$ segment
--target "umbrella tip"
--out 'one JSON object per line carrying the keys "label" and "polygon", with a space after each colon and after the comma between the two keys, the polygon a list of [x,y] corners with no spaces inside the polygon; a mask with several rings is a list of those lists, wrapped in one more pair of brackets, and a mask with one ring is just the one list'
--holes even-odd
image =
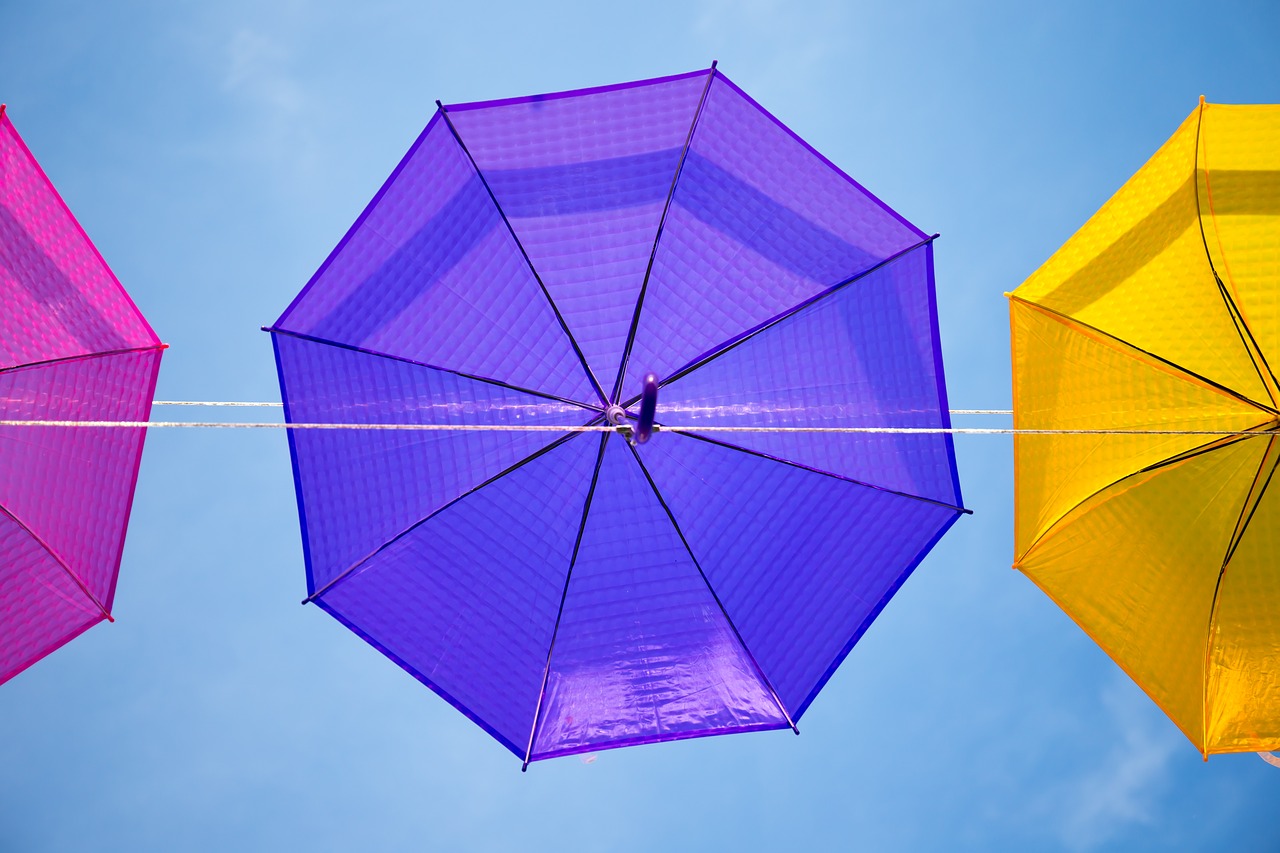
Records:
{"label": "umbrella tip", "polygon": [[1199,103],[1202,107],[1205,104],[1206,100],[1205,94],[1201,94],[1199,97]]}
{"label": "umbrella tip", "polygon": [[716,70],[718,62],[718,60],[713,60],[711,64],[710,68],[712,71]]}
{"label": "umbrella tip", "polygon": [[443,111],[444,107],[440,99],[435,99],[435,103],[439,109]]}

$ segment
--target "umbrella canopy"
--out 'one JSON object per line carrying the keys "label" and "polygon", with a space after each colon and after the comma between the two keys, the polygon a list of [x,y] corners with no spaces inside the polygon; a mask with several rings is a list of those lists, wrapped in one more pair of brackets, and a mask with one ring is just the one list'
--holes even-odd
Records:
{"label": "umbrella canopy", "polygon": [[[881,427],[934,430],[948,425],[934,301],[932,241],[809,147],[714,68],[683,75],[550,95],[441,107],[381,190],[300,295],[271,329],[288,421],[353,427],[290,430],[310,596],[320,606],[477,722],[524,761],[629,744],[794,726],[839,663],[915,566],[962,511],[950,436],[933,433],[845,433],[813,430]],[[359,428],[384,425],[454,427],[449,430]]]}
{"label": "umbrella canopy", "polygon": [[[0,303],[0,421],[147,421],[163,346],[89,240],[0,108]],[[0,683],[6,680],[110,615],[129,513],[145,435],[143,428],[0,425]]]}
{"label": "umbrella canopy", "polygon": [[1280,541],[1280,483],[1272,484],[1280,455],[1276,359],[1280,352],[1280,106],[1226,106],[1202,103],[1139,172],[1010,298],[1013,335],[1015,428],[1122,432],[1016,435],[1016,565],[1044,590],[1152,697],[1204,754],[1280,747],[1280,575],[1274,568]]}

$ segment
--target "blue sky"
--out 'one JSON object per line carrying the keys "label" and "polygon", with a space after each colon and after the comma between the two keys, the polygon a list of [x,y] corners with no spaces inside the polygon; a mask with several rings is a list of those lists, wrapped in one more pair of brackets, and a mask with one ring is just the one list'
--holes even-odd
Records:
{"label": "blue sky", "polygon": [[[1280,849],[1280,772],[1248,754],[1206,762],[1132,683],[1026,579],[1012,570],[1012,451],[1007,437],[961,437],[956,443],[967,506],[972,507],[903,587],[805,716],[800,737],[774,732],[658,745],[545,762],[523,774],[507,750],[317,609],[297,605],[306,592],[286,441],[277,430],[154,431],[149,435],[116,601],[116,616],[0,688],[0,850],[679,849],[1069,850]],[[1204,95],[1223,103],[1280,102],[1280,7],[1273,3],[797,3],[714,0],[620,4],[410,3],[0,3],[0,102],[101,251],[166,343],[160,399],[278,400],[270,343],[263,333],[349,226],[433,112],[435,98],[459,103],[718,67],[815,146],[937,241],[939,307],[951,403],[959,409],[1009,407],[1007,291],[1017,286],[1149,156]]]}

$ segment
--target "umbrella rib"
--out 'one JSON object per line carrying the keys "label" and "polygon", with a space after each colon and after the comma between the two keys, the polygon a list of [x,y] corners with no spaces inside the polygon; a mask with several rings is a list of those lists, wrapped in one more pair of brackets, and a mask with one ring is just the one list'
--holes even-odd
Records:
{"label": "umbrella rib", "polygon": [[34,540],[66,573],[108,621],[115,622],[113,616],[82,579],[48,543],[6,507],[0,505],[0,513],[9,518]]}
{"label": "umbrella rib", "polygon": [[635,446],[627,445],[645,477],[659,503],[662,507],[689,556],[726,622],[772,698],[791,729],[798,735],[798,727],[783,703],[771,681],[747,645],[738,628],[728,613],[693,551],[673,513],[656,484]]}
{"label": "umbrella rib", "polygon": [[[1200,194],[1200,182],[1195,180],[1196,218],[1207,262],[1236,329],[1263,386],[1271,398],[1273,407],[1277,405],[1275,388],[1278,384],[1275,375],[1247,324],[1243,314],[1230,295],[1217,271],[1208,243],[1204,225]],[[1195,146],[1195,162],[1193,166],[1193,178],[1200,170],[1201,135],[1205,104],[1202,96],[1198,110]],[[1205,186],[1210,215],[1213,215],[1212,195],[1209,189],[1209,175],[1207,161],[1204,165]],[[1272,382],[1266,382],[1269,376]]]}
{"label": "umbrella rib", "polygon": [[680,435],[784,465],[846,482],[855,485],[929,504],[964,514],[973,514],[973,510],[934,499],[877,485],[774,456],[766,453],[719,440],[691,431],[680,429],[665,429],[664,432]]}
{"label": "umbrella rib", "polygon": [[528,254],[520,239],[475,159],[454,125],[444,105],[437,99],[436,104],[453,137],[468,159],[526,263],[552,311],[560,327],[568,339],[593,388],[601,400],[602,405],[608,406],[608,401],[582,350]]}
{"label": "umbrella rib", "polygon": [[713,61],[707,75],[707,79],[683,146],[658,225],[647,266],[637,298],[622,357],[610,400],[617,399],[624,381],[640,318],[643,305],[659,245],[681,173],[685,164],[695,131],[706,103],[710,87],[716,76],[716,61]]}
{"label": "umbrella rib", "polygon": [[263,331],[292,337],[298,339],[408,364],[458,376],[462,378],[496,386],[521,393],[575,406],[597,412],[602,411],[601,407],[516,385],[494,378],[477,375],[354,345],[342,343],[308,334],[272,327],[263,327]]}
{"label": "umbrella rib", "polygon": [[[1210,711],[1209,682],[1211,657],[1213,642],[1213,629],[1216,621],[1222,583],[1226,570],[1259,506],[1280,462],[1280,457],[1275,454],[1277,443],[1273,435],[1241,508],[1241,512],[1215,583],[1207,625],[1204,666],[1202,676],[1202,754],[1207,759],[1208,751],[1208,720]],[[1258,483],[1263,471],[1267,466],[1268,459],[1271,459],[1271,469],[1259,489]],[[1251,501],[1255,492],[1257,496]]]}
{"label": "umbrella rib", "polygon": [[554,648],[563,614],[572,573],[576,563],[588,516],[604,458],[605,448],[611,433],[603,433],[589,489],[584,502],[584,506],[563,588],[550,642],[531,729],[521,769],[525,772],[531,760],[532,751],[541,716]]}
{"label": "umbrella rib", "polygon": [[[897,252],[869,267],[809,297],[734,337],[719,344],[698,356],[660,381],[659,388],[664,387],[749,341],[761,333],[809,307],[831,296],[858,281],[937,239],[939,235],[935,233]],[[629,407],[637,401],[640,395],[636,395],[624,404],[624,408]]]}
{"label": "umbrella rib", "polygon": [[[1214,269],[1213,273],[1218,290],[1224,302],[1237,333],[1264,388],[1272,400],[1273,407],[1277,404],[1276,394],[1272,389],[1276,379],[1272,371],[1245,320],[1243,313],[1228,293],[1225,286]],[[1266,382],[1269,376],[1273,384]]]}
{"label": "umbrella rib", "polygon": [[496,481],[512,473],[529,463],[557,448],[581,433],[574,432],[562,436],[542,448],[452,499],[404,529],[353,564],[322,587],[302,600],[302,604],[313,602],[353,575],[358,573],[375,557],[412,532],[461,501]]}
{"label": "umbrella rib", "polygon": [[1273,425],[1268,422],[1251,431],[1238,433],[1215,439],[1141,468],[1100,487],[1076,503],[1072,508],[1034,538],[1014,561],[1014,567],[1042,541],[1049,537],[1076,508],[1132,478],[1192,459],[1196,457],[1247,439],[1251,436],[1263,435],[1273,431]]}
{"label": "umbrella rib", "polygon": [[1280,412],[1273,406],[1258,402],[1237,391],[1205,377],[1183,366],[1148,351],[1097,327],[1043,305],[1020,298],[1013,292],[1006,296],[1011,300],[1015,300],[1031,308],[1047,314],[1069,325],[1073,325],[1093,332],[1145,356],[1156,362],[1262,411],[1279,416]]}
{"label": "umbrella rib", "polygon": [[168,344],[159,343],[143,346],[66,356],[4,367],[0,367],[0,374],[30,368],[35,368],[88,359],[101,358],[127,354],[148,352],[155,350],[163,351],[168,348]]}

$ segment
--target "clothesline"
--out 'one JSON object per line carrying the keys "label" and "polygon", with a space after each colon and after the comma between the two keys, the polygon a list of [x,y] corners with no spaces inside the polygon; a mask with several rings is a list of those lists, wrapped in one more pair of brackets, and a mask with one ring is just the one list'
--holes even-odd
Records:
{"label": "clothesline", "polygon": [[[619,427],[607,424],[589,425],[505,424],[333,423],[231,422],[187,421],[114,421],[13,419],[0,421],[0,427],[33,426],[76,428],[162,428],[217,429],[375,430],[446,432],[471,431],[507,432],[545,432],[556,433],[617,431]],[[1273,435],[1269,430],[1078,429],[1030,429],[996,428],[766,426],[740,426],[655,424],[655,431],[682,431],[704,433],[787,433],[999,435],[1189,435],[1210,436]],[[282,403],[250,401],[155,401],[154,406],[281,408]],[[990,409],[951,409],[950,415],[1009,416],[1012,410]]]}

